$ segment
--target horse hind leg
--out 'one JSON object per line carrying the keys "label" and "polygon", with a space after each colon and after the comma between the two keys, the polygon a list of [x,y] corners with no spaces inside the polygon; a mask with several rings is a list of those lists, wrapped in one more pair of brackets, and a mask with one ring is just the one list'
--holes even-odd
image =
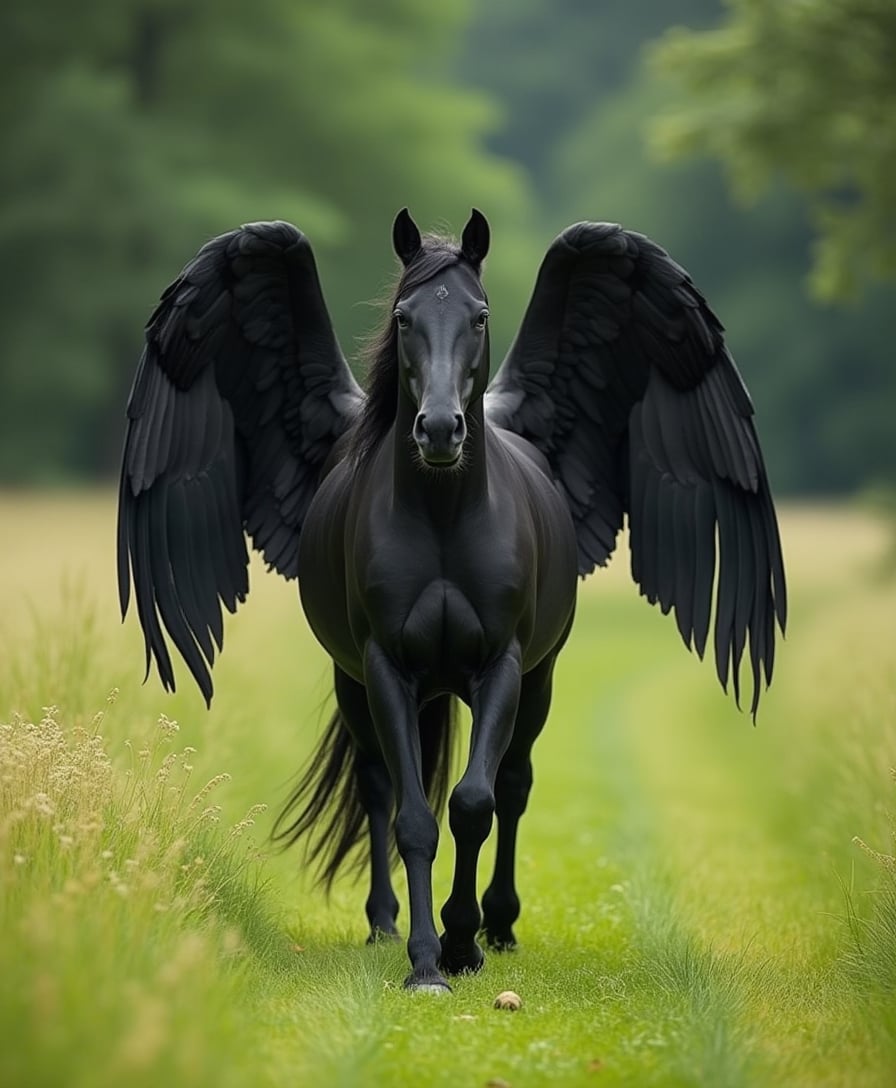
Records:
{"label": "horse hind leg", "polygon": [[396,939],[400,936],[396,923],[399,907],[391,882],[389,841],[393,802],[393,791],[387,768],[381,757],[368,760],[360,760],[356,769],[359,791],[368,819],[370,854],[370,890],[365,905],[366,914],[370,928],[367,943],[372,944],[382,939]]}
{"label": "horse hind leg", "polygon": [[533,779],[531,749],[546,720],[551,700],[553,657],[524,677],[518,712],[511,743],[501,762],[495,783],[495,798],[498,833],[493,877],[482,899],[482,930],[488,947],[496,951],[513,950],[517,944],[513,926],[520,914],[520,902],[515,883],[515,860],[518,825],[527,805]]}
{"label": "horse hind leg", "polygon": [[366,943],[371,944],[381,939],[397,939],[399,935],[396,923],[399,905],[392,886],[389,843],[393,804],[393,792],[391,780],[377,740],[368,705],[366,689],[337,668],[335,674],[335,688],[340,711],[356,744],[355,775],[359,799],[367,817],[370,855],[370,889],[365,906],[370,931]]}

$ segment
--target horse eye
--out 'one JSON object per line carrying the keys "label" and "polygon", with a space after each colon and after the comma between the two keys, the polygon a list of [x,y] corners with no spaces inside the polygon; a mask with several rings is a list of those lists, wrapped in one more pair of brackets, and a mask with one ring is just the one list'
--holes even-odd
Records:
{"label": "horse eye", "polygon": [[394,316],[400,329],[406,329],[410,326],[410,322],[406,314],[400,310],[394,310]]}
{"label": "horse eye", "polygon": [[483,330],[486,326],[489,315],[489,310],[483,310],[478,316],[474,324],[476,329]]}

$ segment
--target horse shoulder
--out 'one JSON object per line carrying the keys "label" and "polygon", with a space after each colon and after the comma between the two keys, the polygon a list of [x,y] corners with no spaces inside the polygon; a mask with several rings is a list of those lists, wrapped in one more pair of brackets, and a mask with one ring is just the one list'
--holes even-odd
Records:
{"label": "horse shoulder", "polygon": [[577,582],[577,556],[575,530],[567,502],[551,474],[547,460],[526,440],[510,432],[496,430],[500,455],[495,458],[497,492],[511,499],[516,509],[517,532],[526,542],[518,548],[523,563],[519,575],[531,600],[524,646],[525,667],[529,668],[561,643],[568,632],[575,605]]}
{"label": "horse shoulder", "polygon": [[531,517],[542,548],[548,544],[561,545],[564,541],[570,548],[574,548],[574,527],[567,503],[552,475],[548,461],[538,449],[519,435],[499,428],[493,428],[498,456],[491,470],[496,477],[497,490],[509,495],[518,507],[525,507]]}

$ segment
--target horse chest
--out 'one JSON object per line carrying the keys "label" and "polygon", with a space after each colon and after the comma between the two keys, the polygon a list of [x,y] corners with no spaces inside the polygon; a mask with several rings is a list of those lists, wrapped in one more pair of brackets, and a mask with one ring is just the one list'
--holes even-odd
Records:
{"label": "horse chest", "polygon": [[454,542],[452,563],[436,561],[437,549],[425,560],[420,545],[411,553],[388,547],[385,539],[365,561],[358,577],[360,591],[352,623],[359,646],[370,636],[408,675],[415,678],[423,695],[447,691],[466,697],[471,683],[517,635],[525,612],[522,587],[499,562],[464,562],[465,551],[460,540]]}
{"label": "horse chest", "polygon": [[443,578],[438,578],[425,585],[411,603],[399,634],[398,645],[405,667],[411,672],[427,677],[438,686],[456,681],[459,676],[479,669],[488,654],[487,637],[480,618],[463,592],[453,583]]}

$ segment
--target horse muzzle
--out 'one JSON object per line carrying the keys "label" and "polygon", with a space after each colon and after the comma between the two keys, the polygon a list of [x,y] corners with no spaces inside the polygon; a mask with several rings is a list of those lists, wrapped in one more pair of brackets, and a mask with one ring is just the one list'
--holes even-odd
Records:
{"label": "horse muzzle", "polygon": [[467,431],[466,424],[463,413],[455,411],[426,410],[418,412],[413,429],[413,437],[422,458],[429,465],[435,467],[450,467],[457,463],[460,458]]}

